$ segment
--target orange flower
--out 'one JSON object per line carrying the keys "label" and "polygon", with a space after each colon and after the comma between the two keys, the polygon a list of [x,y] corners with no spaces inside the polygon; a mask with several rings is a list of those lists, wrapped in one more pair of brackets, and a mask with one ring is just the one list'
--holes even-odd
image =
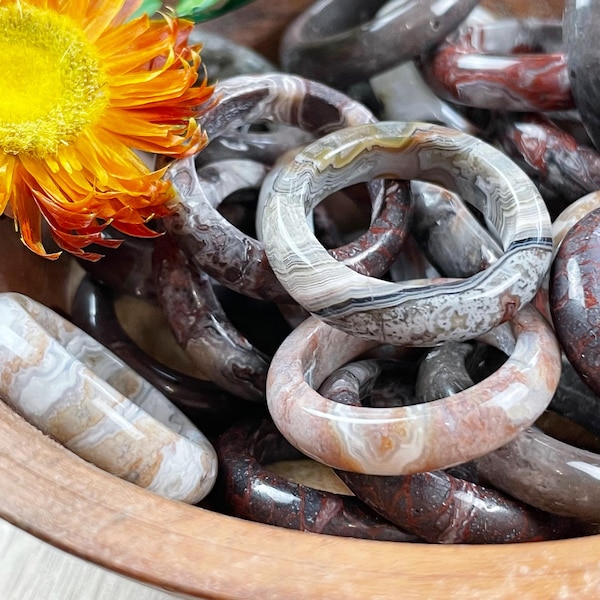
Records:
{"label": "orange flower", "polygon": [[0,0],[0,212],[10,212],[24,244],[42,257],[57,258],[61,252],[47,253],[42,242],[43,220],[59,248],[93,261],[101,257],[83,249],[91,243],[114,247],[115,242],[102,239],[102,231],[108,224],[126,235],[151,236],[156,234],[144,224],[150,219],[167,214],[175,196],[171,186],[162,179],[163,171],[151,171],[134,150],[180,157],[198,152],[208,141],[196,122],[200,106],[211,98],[213,89],[197,77],[200,64],[199,47],[188,47],[187,40],[194,23],[166,15],[154,21],[145,15],[127,22],[141,2],[124,0]]}

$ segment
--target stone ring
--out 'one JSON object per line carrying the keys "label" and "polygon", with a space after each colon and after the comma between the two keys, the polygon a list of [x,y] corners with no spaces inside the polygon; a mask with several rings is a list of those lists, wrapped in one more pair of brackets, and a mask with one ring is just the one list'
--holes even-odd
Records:
{"label": "stone ring", "polygon": [[535,309],[524,306],[509,323],[501,326],[505,333],[502,344],[513,344],[500,349],[510,357],[494,373],[469,389],[444,399],[409,407],[379,408],[347,406],[328,400],[316,391],[334,370],[377,346],[377,342],[361,340],[312,317],[304,321],[284,340],[272,360],[267,378],[267,405],[275,424],[290,443],[310,457],[338,469],[378,475],[397,475],[442,469],[471,460],[503,445],[536,420],[548,405],[558,384],[560,373],[560,349],[551,328]]}
{"label": "stone ring", "polygon": [[416,537],[403,532],[370,510],[353,496],[325,491],[297,483],[268,469],[271,462],[302,458],[301,454],[287,443],[269,419],[258,423],[248,422],[231,427],[217,438],[215,445],[219,458],[219,477],[215,494],[220,507],[228,513],[238,517],[273,525],[315,533],[389,541],[419,541]]}
{"label": "stone ring", "polygon": [[513,111],[557,111],[571,109],[574,105],[567,69],[567,64],[562,45],[562,27],[560,22],[536,20],[503,19],[490,23],[478,23],[460,28],[420,62],[426,80],[438,96],[445,100],[472,107],[494,110]]}
{"label": "stone ring", "polygon": [[216,478],[217,462],[215,451],[204,435],[165,397],[102,345],[52,310],[21,294],[7,292],[0,295],[0,363],[2,371],[0,390],[3,399],[24,416],[27,420],[77,454],[100,468],[168,498],[193,503],[199,502],[210,492]]}
{"label": "stone ring", "polygon": [[[165,227],[193,264],[227,287],[250,297],[281,303],[290,303],[291,299],[272,272],[262,243],[232,226],[205,198],[202,187],[196,182],[194,157],[172,162],[165,176],[174,183],[180,198],[172,214],[164,219]],[[363,106],[342,93],[316,82],[286,74],[275,73],[256,76],[239,76],[225,81],[216,87],[215,93],[219,100],[203,116],[203,127],[212,140],[246,123],[252,123],[264,119],[278,123],[293,125],[319,136],[344,127],[375,121],[373,115]],[[337,259],[352,262],[357,270],[366,259],[376,266],[378,275],[385,272],[401,248],[408,221],[410,198],[405,182],[392,181],[377,185],[372,194],[372,222],[368,231],[358,239],[332,252]]]}
{"label": "stone ring", "polygon": [[[443,341],[461,341],[478,336],[511,317],[533,298],[550,263],[552,247],[550,219],[542,198],[532,182],[512,161],[493,147],[471,136],[440,126],[423,123],[383,122],[339,130],[310,144],[284,165],[274,179],[263,209],[262,231],[268,260],[276,275],[293,298],[306,310],[330,324],[362,338],[401,345],[434,345]],[[503,250],[502,256],[486,270],[461,280],[390,282],[359,274],[333,259],[310,231],[305,217],[326,195],[345,186],[383,176],[430,181],[455,192],[480,211]]]}
{"label": "stone ring", "polygon": [[280,61],[285,71],[296,73],[341,89],[346,89],[352,84],[367,80],[374,75],[424,53],[438,43],[462,21],[478,3],[478,0],[452,0],[441,3],[434,0],[406,0],[390,2],[384,7],[386,0],[377,0],[366,3],[360,0],[319,0],[298,16],[285,31],[280,48]]}

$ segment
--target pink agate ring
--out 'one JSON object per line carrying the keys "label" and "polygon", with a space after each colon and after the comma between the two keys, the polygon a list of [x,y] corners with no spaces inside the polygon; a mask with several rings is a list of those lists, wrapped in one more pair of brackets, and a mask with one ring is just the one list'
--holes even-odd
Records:
{"label": "pink agate ring", "polygon": [[215,451],[204,435],[165,397],[98,342],[50,309],[21,294],[7,292],[0,294],[0,363],[1,367],[0,392],[2,398],[30,422],[84,459],[109,472],[165,497],[190,503],[201,501],[212,489],[216,477],[217,459]]}
{"label": "pink agate ring", "polygon": [[324,380],[336,369],[377,346],[377,342],[361,340],[312,317],[303,322],[284,341],[272,360],[267,379],[267,404],[276,425],[289,442],[309,457],[338,469],[377,475],[401,475],[446,468],[477,458],[505,444],[536,420],[550,402],[560,378],[560,352],[555,336],[546,321],[532,307],[524,307],[510,322],[515,340],[508,359],[497,371],[471,388],[444,399],[408,407],[378,408],[347,406],[327,399],[316,391]]}
{"label": "pink agate ring", "polygon": [[[571,535],[590,534],[591,527],[573,519],[561,518],[520,502],[494,489],[480,485],[477,471],[472,462],[448,470],[386,477],[337,470],[337,474],[363,502],[401,528],[416,535],[431,543],[509,543],[559,538]],[[441,397],[457,393],[474,384],[465,366],[466,357],[473,349],[467,343],[446,343],[433,349],[421,360],[410,403],[435,400]],[[350,390],[341,395],[344,401],[352,401],[358,406],[369,394],[360,393],[371,388],[380,371],[379,362],[371,360],[361,360],[344,366],[333,373],[319,391],[333,400],[340,397],[338,390]],[[529,485],[530,479],[522,479],[522,485]],[[483,461],[496,453],[491,453],[479,460]],[[389,400],[397,405],[395,397]]]}
{"label": "pink agate ring", "polygon": [[568,75],[566,59],[562,45],[562,25],[558,21],[504,19],[489,23],[474,23],[460,28],[422,60],[422,68],[425,79],[437,95],[446,100],[476,108],[510,111],[557,111],[573,108],[574,104]]}
{"label": "pink agate ring", "polygon": [[[531,180],[508,158],[490,145],[469,135],[440,126],[424,123],[383,122],[339,130],[311,143],[286,163],[273,179],[263,207],[262,232],[268,259],[277,277],[295,300],[308,311],[333,326],[361,338],[400,345],[431,346],[443,341],[461,341],[478,336],[507,320],[533,298],[550,263],[552,246],[550,218],[540,195]],[[457,193],[480,211],[501,246],[503,254],[488,268],[465,279],[390,282],[359,274],[332,258],[309,230],[305,216],[327,195],[345,186],[383,176],[430,181]]]}

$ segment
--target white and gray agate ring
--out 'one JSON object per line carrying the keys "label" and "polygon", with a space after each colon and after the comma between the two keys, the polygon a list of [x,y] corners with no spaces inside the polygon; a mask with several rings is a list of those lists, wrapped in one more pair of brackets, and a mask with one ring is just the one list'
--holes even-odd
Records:
{"label": "white and gray agate ring", "polygon": [[200,502],[210,491],[215,481],[217,470],[216,453],[207,438],[164,396],[103,346],[55,312],[24,295],[9,292],[0,294],[0,396],[31,423],[81,457],[102,469],[165,497],[190,503]]}
{"label": "white and gray agate ring", "polygon": [[[550,263],[552,248],[550,217],[541,196],[528,176],[507,157],[488,144],[472,136],[441,126],[424,123],[383,122],[347,128],[327,135],[307,146],[288,161],[273,180],[265,202],[262,227],[266,253],[270,264],[283,286],[300,305],[329,324],[361,338],[400,345],[431,346],[444,341],[463,341],[480,335],[512,317],[533,298]],[[305,216],[326,196],[347,186],[376,178],[394,178],[429,181],[455,192],[481,212],[489,229],[502,247],[503,255],[485,270],[463,279],[437,281],[429,280],[390,282],[359,274],[332,258],[310,230]]]}

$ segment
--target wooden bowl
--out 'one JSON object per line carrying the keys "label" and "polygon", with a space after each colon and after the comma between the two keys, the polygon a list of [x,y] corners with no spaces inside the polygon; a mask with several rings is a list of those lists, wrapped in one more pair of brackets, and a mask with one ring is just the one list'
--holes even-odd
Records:
{"label": "wooden bowl", "polygon": [[[297,532],[249,522],[164,499],[110,475],[85,462],[38,431],[0,401],[0,517],[62,549],[134,579],[195,598],[260,599],[291,598],[416,598],[506,599],[597,597],[600,583],[600,537],[499,546],[444,546],[374,542]],[[78,267],[67,257],[54,264],[38,258],[21,247],[7,218],[0,220],[0,248],[8,266],[0,278],[1,289],[20,291],[67,313]],[[282,27],[311,0],[297,0],[280,3],[259,0],[205,26],[209,29],[224,33],[276,59],[276,43]],[[543,7],[555,16],[561,12],[558,3]],[[527,4],[515,0],[514,7]]]}

